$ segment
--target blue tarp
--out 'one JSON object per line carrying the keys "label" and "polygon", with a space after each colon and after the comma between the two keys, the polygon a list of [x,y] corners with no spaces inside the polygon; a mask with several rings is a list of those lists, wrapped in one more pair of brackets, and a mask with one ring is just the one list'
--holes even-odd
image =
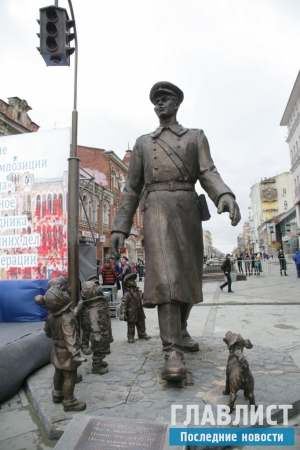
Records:
{"label": "blue tarp", "polygon": [[35,304],[34,299],[36,295],[44,295],[47,289],[47,285],[50,279],[41,279],[39,280],[8,280],[0,281],[0,322],[37,322],[46,320],[47,310]]}

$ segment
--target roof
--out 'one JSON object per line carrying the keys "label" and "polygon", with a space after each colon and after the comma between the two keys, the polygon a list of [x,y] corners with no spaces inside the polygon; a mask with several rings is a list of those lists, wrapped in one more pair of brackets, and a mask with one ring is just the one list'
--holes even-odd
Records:
{"label": "roof", "polygon": [[294,85],[287,104],[282,118],[280,124],[282,126],[287,126],[291,116],[296,103],[300,95],[300,70],[299,72]]}

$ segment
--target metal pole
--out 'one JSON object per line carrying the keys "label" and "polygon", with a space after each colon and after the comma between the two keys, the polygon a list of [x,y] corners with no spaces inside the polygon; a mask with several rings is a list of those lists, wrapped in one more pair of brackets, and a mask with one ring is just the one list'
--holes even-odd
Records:
{"label": "metal pole", "polygon": [[77,109],[77,84],[78,62],[78,43],[75,19],[71,0],[68,0],[71,13],[72,20],[74,20],[75,46],[75,58],[74,81],[74,106],[72,114],[72,138],[69,162],[68,193],[68,248],[68,280],[71,287],[72,295],[71,294],[73,308],[77,305],[79,300],[80,294],[79,265],[79,165],[80,161],[77,155],[78,114]]}

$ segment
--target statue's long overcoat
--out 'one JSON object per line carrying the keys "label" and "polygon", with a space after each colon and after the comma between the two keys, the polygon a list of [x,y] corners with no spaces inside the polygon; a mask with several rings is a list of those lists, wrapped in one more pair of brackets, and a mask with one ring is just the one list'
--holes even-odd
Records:
{"label": "statue's long overcoat", "polygon": [[[196,202],[196,195],[194,191],[183,190],[167,191],[169,190],[149,192],[144,215],[144,231],[146,270],[144,293],[144,307],[153,307],[158,304],[173,302],[198,303],[203,301],[202,290],[203,249],[202,226],[199,207]],[[221,195],[228,193],[234,196],[231,190],[223,181],[214,164],[210,154],[209,144],[202,130],[196,129],[186,129],[177,123],[166,128],[157,128],[155,132],[142,136],[138,138],[133,150],[130,161],[129,170],[119,209],[114,223],[113,232],[123,232],[128,238],[132,226],[134,214],[138,206],[143,187],[153,184],[174,181],[183,182],[182,174],[159,144],[157,138],[161,138],[179,154],[189,172],[188,182],[194,184],[199,180],[202,187],[207,193],[216,206]]]}

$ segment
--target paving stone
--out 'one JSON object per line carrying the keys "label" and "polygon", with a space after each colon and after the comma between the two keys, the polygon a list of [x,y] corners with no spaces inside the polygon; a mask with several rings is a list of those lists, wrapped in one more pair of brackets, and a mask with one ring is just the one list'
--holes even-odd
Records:
{"label": "paving stone", "polygon": [[[83,374],[83,382],[76,385],[75,393],[79,400],[87,401],[87,410],[79,414],[87,415],[155,421],[170,425],[172,404],[184,404],[183,410],[178,410],[177,425],[186,420],[186,405],[195,404],[199,405],[201,415],[206,404],[210,404],[215,410],[218,404],[227,404],[229,397],[222,394],[225,382],[225,372],[228,355],[228,350],[220,338],[208,337],[199,339],[201,351],[194,353],[186,353],[185,358],[188,375],[187,384],[181,387],[184,383],[170,383],[159,378],[163,363],[160,342],[143,341],[128,347],[127,341],[118,344],[118,352],[114,350],[108,359],[110,372],[101,376],[87,373],[85,366],[80,366]],[[256,403],[267,406],[271,404],[291,404],[298,398],[300,390],[300,371],[286,351],[256,345],[254,350],[245,351],[255,382],[255,393]],[[27,382],[28,390],[38,413],[49,435],[56,438],[62,435],[72,418],[79,413],[64,412],[61,405],[52,403],[51,393],[52,387],[53,368],[47,366],[28,378]],[[237,398],[237,404],[248,404],[240,390]],[[126,361],[126,371],[119,371],[120,362]],[[236,417],[233,411],[232,420]]]}

